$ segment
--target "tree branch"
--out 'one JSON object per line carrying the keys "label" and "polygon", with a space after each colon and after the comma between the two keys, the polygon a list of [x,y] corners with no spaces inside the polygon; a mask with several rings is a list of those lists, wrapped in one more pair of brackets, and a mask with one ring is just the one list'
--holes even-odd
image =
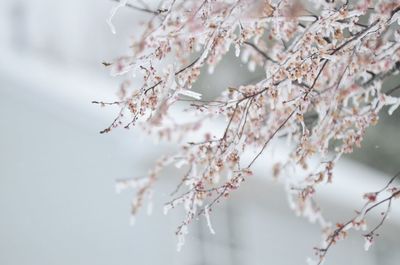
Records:
{"label": "tree branch", "polygon": [[[140,7],[133,5],[129,3],[128,2],[125,6],[132,9],[143,12],[152,14],[157,15],[161,14],[164,11],[162,10],[157,10],[157,11],[142,7]],[[120,2],[120,0],[110,0],[116,2]]]}

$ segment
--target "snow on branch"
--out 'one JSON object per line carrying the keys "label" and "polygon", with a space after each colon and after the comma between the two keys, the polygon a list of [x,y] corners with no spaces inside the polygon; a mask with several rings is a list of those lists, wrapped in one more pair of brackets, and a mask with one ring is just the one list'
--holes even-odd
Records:
{"label": "snow on branch", "polygon": [[358,229],[367,230],[366,216],[374,209],[386,204],[385,208],[381,213],[381,218],[378,224],[368,232],[363,235],[365,239],[365,249],[367,252],[378,235],[377,231],[384,223],[388,217],[393,200],[400,198],[400,187],[392,185],[395,180],[400,177],[400,172],[393,177],[391,179],[385,187],[378,191],[364,194],[364,198],[366,202],[360,211],[356,211],[357,215],[345,223],[340,223],[336,224],[336,229],[330,229],[325,231],[323,241],[323,247],[315,248],[316,254],[319,258],[318,263],[316,264],[321,264],[324,260],[327,253],[331,247],[339,241],[342,240],[348,236],[348,230],[353,229],[360,230]]}
{"label": "snow on branch", "polygon": [[[400,19],[400,4],[395,1],[382,0],[336,1],[309,0],[305,1],[279,0],[161,0],[156,9],[151,9],[142,1],[131,3],[120,1],[112,11],[108,22],[113,29],[111,20],[118,8],[124,6],[153,15],[142,28],[142,35],[131,43],[132,53],[105,64],[113,75],[123,75],[127,80],[121,84],[118,100],[110,102],[93,102],[102,106],[117,106],[119,111],[112,123],[101,132],[107,133],[118,127],[130,128],[138,124],[147,132],[162,140],[173,140],[180,143],[181,149],[177,154],[159,161],[146,180],[121,182],[118,188],[133,187],[139,191],[132,205],[133,216],[144,202],[163,168],[168,165],[174,165],[185,172],[174,194],[174,199],[166,204],[165,211],[181,206],[185,209],[186,215],[177,231],[181,248],[191,222],[200,215],[205,215],[210,232],[214,232],[210,220],[211,211],[218,202],[227,197],[252,175],[253,165],[258,162],[278,138],[287,138],[289,153],[285,159],[274,165],[272,174],[286,184],[290,205],[296,213],[319,223],[324,231],[330,231],[329,222],[325,221],[314,197],[320,185],[334,181],[333,169],[340,158],[360,146],[368,127],[375,125],[379,119],[379,112],[387,105],[391,115],[400,105],[400,99],[393,96],[398,86],[384,92],[381,87],[386,79],[399,73],[400,63],[400,34],[398,26]],[[261,69],[266,74],[260,80],[235,87],[228,87],[215,99],[205,101],[193,85],[207,67],[209,74],[228,53],[232,46],[237,57],[252,70]],[[351,226],[355,225],[355,219],[338,227],[327,238],[327,246],[317,250],[322,260],[329,248]],[[186,113],[193,113],[189,121],[178,120],[171,110],[176,106],[186,106]],[[215,120],[225,120],[224,130],[207,130],[203,124]],[[390,204],[397,195],[396,191],[383,202]],[[375,235],[375,229],[365,236],[371,242]]]}

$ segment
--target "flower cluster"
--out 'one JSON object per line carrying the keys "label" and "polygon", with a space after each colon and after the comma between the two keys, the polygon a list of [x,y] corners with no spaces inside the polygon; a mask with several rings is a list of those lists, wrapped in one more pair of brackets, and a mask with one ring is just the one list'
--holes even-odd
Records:
{"label": "flower cluster", "polygon": [[[400,68],[400,33],[397,24],[400,24],[400,4],[395,1],[384,0],[334,1],[311,0],[305,1],[273,0],[162,0],[156,8],[146,5],[136,6],[122,0],[112,12],[113,16],[118,8],[124,6],[147,13],[150,17],[140,38],[132,42],[132,54],[105,64],[114,75],[124,75],[128,80],[121,85],[119,100],[112,102],[94,102],[103,105],[116,105],[120,109],[115,121],[101,133],[106,133],[119,126],[128,128],[138,123],[147,131],[164,140],[177,140],[182,144],[179,153],[159,162],[146,181],[139,179],[124,181],[118,185],[138,187],[138,196],[133,205],[134,214],[150,192],[162,167],[171,164],[186,170],[173,200],[166,204],[166,210],[182,204],[187,214],[177,231],[181,247],[189,225],[198,215],[205,215],[212,232],[209,215],[214,205],[239,187],[252,173],[253,165],[278,137],[288,139],[290,151],[286,159],[273,166],[273,175],[286,183],[291,205],[298,214],[319,222],[326,231],[329,225],[323,218],[314,199],[319,184],[332,182],[332,170],[339,158],[361,144],[367,127],[377,124],[379,111],[385,106],[390,106],[389,113],[393,113],[400,104],[400,99],[391,96],[398,87],[383,92],[382,85],[386,78],[398,73]],[[212,100],[202,100],[202,95],[193,90],[193,85],[206,67],[210,74],[231,48],[251,72],[257,68],[264,70],[264,77],[249,84],[227,88],[219,97]],[[186,106],[186,110],[194,114],[188,122],[181,122],[173,113],[182,106]],[[225,120],[223,130],[208,130],[203,124],[215,120]],[[339,232],[329,238],[337,239],[348,225],[338,227]],[[112,25],[112,17],[107,21]]]}

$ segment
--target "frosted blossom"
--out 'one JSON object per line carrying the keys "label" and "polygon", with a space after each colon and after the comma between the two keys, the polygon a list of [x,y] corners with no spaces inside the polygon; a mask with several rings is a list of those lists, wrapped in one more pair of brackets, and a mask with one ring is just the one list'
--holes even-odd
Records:
{"label": "frosted blossom", "polygon": [[[388,106],[390,115],[400,106],[400,100],[394,95],[400,86],[386,90],[382,86],[386,79],[398,74],[400,63],[400,34],[395,22],[399,21],[400,7],[398,3],[384,0],[372,2],[368,0],[349,1],[273,1],[247,0],[233,1],[161,0],[157,10],[139,9],[152,14],[152,18],[142,28],[144,33],[130,44],[132,53],[105,64],[113,74],[126,77],[120,88],[118,100],[110,102],[93,102],[102,106],[116,105],[119,109],[114,121],[100,133],[108,133],[118,127],[131,128],[137,125],[157,140],[178,142],[180,147],[176,155],[158,161],[147,178],[117,182],[117,191],[132,187],[137,192],[132,204],[133,217],[146,202],[151,209],[151,192],[159,177],[162,169],[173,163],[182,174],[171,200],[164,206],[164,213],[178,206],[184,209],[184,218],[177,231],[179,249],[181,248],[191,223],[201,215],[206,217],[209,230],[213,231],[208,212],[241,187],[243,181],[250,180],[254,163],[261,163],[266,152],[274,155],[274,147],[283,153],[272,170],[275,179],[284,183],[288,195],[290,207],[299,215],[319,224],[323,230],[324,244],[316,250],[321,263],[332,244],[344,239],[353,229],[366,229],[365,218],[369,211],[382,197],[367,196],[365,205],[353,219],[333,226],[324,218],[316,197],[321,185],[334,182],[333,169],[341,157],[360,147],[367,129],[378,122],[381,110]],[[195,83],[204,71],[212,73],[233,47],[238,64],[244,64],[248,70],[264,73],[258,80],[225,89],[218,97],[205,100],[195,89]],[[171,108],[178,106],[190,115],[187,121],[171,112]],[[113,31],[112,19],[119,8],[127,5],[125,0],[112,9],[108,22]],[[284,137],[288,143],[284,150],[276,143]],[[386,203],[400,196],[393,190]],[[373,236],[377,228],[372,228],[368,235]]]}

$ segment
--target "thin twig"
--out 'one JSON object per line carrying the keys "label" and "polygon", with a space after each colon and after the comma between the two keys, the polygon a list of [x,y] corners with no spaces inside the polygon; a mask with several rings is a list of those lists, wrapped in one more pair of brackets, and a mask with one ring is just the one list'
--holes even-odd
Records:
{"label": "thin twig", "polygon": [[[128,2],[125,6],[132,9],[139,11],[148,13],[152,14],[157,15],[161,14],[163,11],[161,10],[157,10],[157,11],[142,7],[140,7],[133,5],[129,3]],[[120,2],[120,0],[110,0],[116,2]]]}

